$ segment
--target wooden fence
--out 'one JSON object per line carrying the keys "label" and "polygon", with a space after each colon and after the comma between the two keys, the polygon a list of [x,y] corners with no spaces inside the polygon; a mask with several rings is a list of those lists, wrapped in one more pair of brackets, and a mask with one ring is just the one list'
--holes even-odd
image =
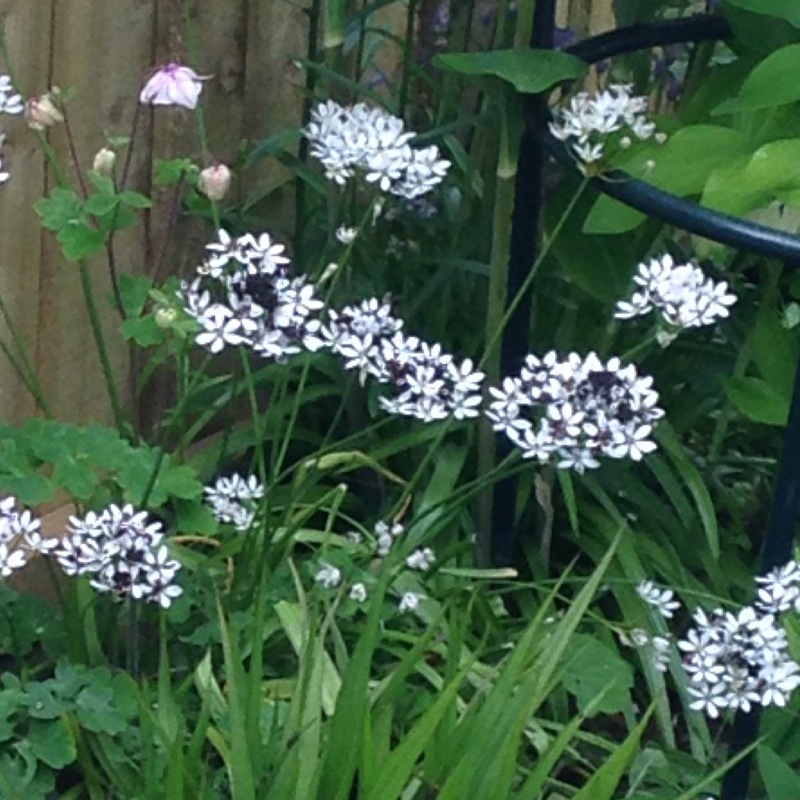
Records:
{"label": "wooden fence", "polygon": [[[78,161],[86,168],[104,141],[104,133],[128,134],[144,75],[151,65],[178,59],[213,77],[203,92],[211,153],[224,162],[231,159],[241,138],[258,138],[299,122],[304,75],[291,65],[293,57],[306,53],[307,17],[297,5],[286,0],[195,0],[187,5],[196,42],[185,42],[182,0],[0,0],[0,17],[9,49],[9,59],[24,94],[35,95],[54,85],[77,90],[69,106],[69,119]],[[46,168],[36,138],[19,117],[2,119],[8,136],[3,152],[12,179],[0,189],[0,294],[20,335],[28,344],[30,357],[52,407],[60,418],[80,422],[109,421],[109,408],[83,302],[76,267],[63,261],[51,234],[42,229],[32,205],[55,185]],[[199,159],[201,153],[193,115],[174,110],[145,110],[138,129],[132,166],[133,186],[146,192],[151,190],[153,159],[188,155]],[[165,229],[163,209],[157,205],[140,226],[118,237],[117,256],[121,271],[142,271],[160,248]],[[19,422],[36,411],[32,399],[0,355],[0,422]],[[613,26],[612,0],[562,0],[559,23],[578,16],[593,33]],[[173,258],[196,257],[203,242],[190,227],[180,232],[181,249],[173,251]],[[70,160],[64,125],[52,129],[48,138],[63,164]],[[262,187],[278,187],[286,176],[269,165],[257,177]],[[109,288],[101,264],[93,271],[102,307]],[[128,355],[125,346],[120,343],[111,352],[116,369],[123,375]],[[104,319],[110,343],[118,340],[114,330],[118,320],[110,310]],[[400,0],[382,12],[403,20],[406,5]],[[275,206],[279,226],[282,206],[279,187]],[[0,335],[9,342],[9,328],[2,322]],[[190,59],[190,45],[196,48],[197,57]]]}

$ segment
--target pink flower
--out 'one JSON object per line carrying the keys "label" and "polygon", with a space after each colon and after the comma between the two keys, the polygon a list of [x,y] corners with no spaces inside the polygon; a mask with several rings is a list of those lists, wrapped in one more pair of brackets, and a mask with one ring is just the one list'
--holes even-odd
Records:
{"label": "pink flower", "polygon": [[170,63],[157,69],[151,76],[140,93],[140,102],[153,105],[172,106],[178,106],[190,109],[195,109],[202,89],[202,81],[207,79],[199,76],[193,69],[174,63]]}

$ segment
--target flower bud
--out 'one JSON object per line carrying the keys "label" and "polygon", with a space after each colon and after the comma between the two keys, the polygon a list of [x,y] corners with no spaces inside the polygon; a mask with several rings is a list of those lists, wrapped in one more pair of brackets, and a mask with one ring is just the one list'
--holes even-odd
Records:
{"label": "flower bud", "polygon": [[25,104],[24,115],[30,128],[38,131],[42,131],[63,121],[63,115],[54,101],[53,97],[50,93],[46,93],[40,96],[30,98]]}
{"label": "flower bud", "polygon": [[159,308],[155,311],[154,318],[157,326],[162,329],[166,329],[170,328],[177,318],[177,311],[173,308],[164,306]]}
{"label": "flower bud", "polygon": [[217,202],[222,200],[226,195],[229,189],[231,181],[231,173],[229,168],[222,164],[217,164],[202,170],[199,176],[197,186],[199,191],[211,200]]}
{"label": "flower bud", "polygon": [[95,154],[93,161],[92,169],[94,172],[104,176],[110,176],[112,175],[116,159],[116,154],[113,150],[104,147]]}

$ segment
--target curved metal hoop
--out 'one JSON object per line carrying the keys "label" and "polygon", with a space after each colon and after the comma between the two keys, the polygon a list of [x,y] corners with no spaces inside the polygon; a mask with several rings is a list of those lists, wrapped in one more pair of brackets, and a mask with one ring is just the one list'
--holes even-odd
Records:
{"label": "curved metal hoop", "polygon": [[[780,259],[792,267],[800,269],[800,237],[709,209],[659,189],[620,170],[615,170],[607,174],[607,179],[594,178],[589,182],[593,188],[647,215],[702,237],[765,257]],[[582,41],[565,50],[589,63],[655,46],[692,42],[715,41],[731,37],[731,30],[724,18],[716,15],[698,15],[692,18],[632,26]],[[531,127],[540,134],[549,153],[561,163],[574,169],[576,164],[564,144],[554,138],[546,127],[536,124]],[[526,101],[526,111],[531,107]]]}

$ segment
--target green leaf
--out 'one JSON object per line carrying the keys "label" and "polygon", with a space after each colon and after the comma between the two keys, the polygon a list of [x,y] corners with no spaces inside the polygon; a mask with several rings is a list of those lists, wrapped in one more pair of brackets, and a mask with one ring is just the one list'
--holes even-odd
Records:
{"label": "green leaf", "polygon": [[[91,674],[98,673],[97,677],[91,680],[76,698],[76,714],[82,726],[95,733],[120,734],[127,726],[128,716],[123,709],[117,708],[115,693],[110,684],[110,676],[107,671],[93,670]],[[105,672],[105,677],[99,674]]]}
{"label": "green leaf", "polygon": [[[575,697],[580,712],[585,713],[591,706],[593,713],[617,713],[629,709],[631,701],[630,690],[633,685],[633,672],[631,666],[619,656],[617,652],[592,636],[585,634],[575,634],[569,642],[565,656],[566,663],[563,681],[566,690]],[[598,702],[596,697],[605,692]]]}
{"label": "green leaf", "polygon": [[727,114],[744,111],[771,108],[800,100],[800,83],[796,79],[800,65],[800,44],[791,44],[780,49],[770,55],[758,64],[745,81],[737,97],[725,101],[712,110],[713,115]]}
{"label": "green leaf", "polygon": [[625,233],[635,229],[647,218],[644,214],[606,195],[601,195],[597,200],[585,220],[583,230],[587,234],[601,234],[605,235]]}
{"label": "green leaf", "polygon": [[124,273],[119,276],[119,283],[120,293],[124,310],[128,316],[137,316],[141,314],[149,298],[149,294],[153,286],[153,280],[149,277],[142,275],[133,275]]}
{"label": "green leaf", "polygon": [[112,196],[116,195],[116,188],[113,179],[110,177],[97,172],[90,172],[90,181],[95,188],[101,195]]}
{"label": "green leaf", "polygon": [[78,261],[95,255],[102,249],[107,235],[104,231],[95,229],[83,223],[76,222],[65,226],[60,229],[57,238],[62,247],[62,251],[66,259],[70,261]]}
{"label": "green leaf", "polygon": [[55,493],[55,488],[51,480],[44,476],[37,473],[33,473],[23,477],[8,475],[0,475],[0,486],[6,493],[16,496],[21,503],[34,506],[42,504],[52,499]]}
{"label": "green leaf", "polygon": [[612,800],[616,795],[617,788],[628,766],[632,761],[637,752],[640,740],[652,714],[654,706],[651,706],[639,724],[617,748],[596,773],[587,781],[579,792],[575,794],[573,800]]}
{"label": "green leaf", "polygon": [[727,394],[730,401],[740,412],[755,422],[772,425],[785,426],[787,422],[790,400],[790,396],[781,393],[765,381],[754,377],[731,377],[724,381]]}
{"label": "green leaf", "polygon": [[789,22],[796,27],[800,27],[800,5],[792,0],[725,0],[727,4],[752,12],[785,20]]}
{"label": "green leaf", "polygon": [[759,148],[750,158],[744,157],[736,158],[712,171],[705,188],[702,200],[703,205],[734,215],[742,215],[765,206],[780,192],[800,188],[800,139],[790,139],[771,142]]}
{"label": "green leaf", "polygon": [[782,323],[779,314],[768,307],[760,311],[753,334],[753,361],[764,379],[779,395],[789,398],[793,388],[795,367],[798,355],[798,340],[796,332],[788,330]]}
{"label": "green leaf", "polygon": [[118,204],[118,199],[115,195],[103,194],[94,194],[88,198],[84,204],[84,208],[85,212],[95,215],[102,215],[107,214],[113,210]]}
{"label": "green leaf", "polygon": [[218,524],[209,508],[199,503],[186,500],[177,500],[175,504],[176,520],[176,528],[184,533],[204,535],[214,534],[218,529]]}
{"label": "green leaf", "polygon": [[56,231],[83,218],[82,204],[75,192],[70,189],[58,187],[52,191],[48,197],[37,201],[34,207],[36,211],[42,219],[43,226],[50,230]]}
{"label": "green leaf", "polygon": [[800,795],[800,777],[794,768],[790,767],[775,751],[766,746],[762,746],[757,749],[757,760],[759,771],[767,793],[768,800],[796,800]]}
{"label": "green leaf", "polygon": [[438,54],[434,59],[434,65],[442,69],[474,76],[494,76],[509,83],[520,92],[533,94],[544,91],[563,81],[577,79],[584,75],[587,70],[587,65],[576,57],[560,51],[521,48],[486,52],[474,52]]}
{"label": "green leaf", "polygon": [[99,479],[93,468],[83,461],[71,458],[57,463],[53,476],[53,481],[57,486],[62,487],[71,495],[77,499],[88,500],[93,494],[99,482]]}
{"label": "green leaf", "polygon": [[148,315],[141,317],[131,317],[123,322],[120,329],[125,339],[134,341],[141,347],[148,347],[160,344],[165,340],[166,332],[156,322],[153,316]]}
{"label": "green leaf", "polygon": [[664,190],[679,196],[698,194],[702,191],[713,170],[734,158],[748,152],[746,138],[740,131],[713,125],[696,125],[683,128],[670,137],[652,156],[656,166],[647,174],[647,181]]}
{"label": "green leaf", "polygon": [[121,204],[133,209],[146,209],[152,206],[151,200],[146,196],[138,192],[132,191],[125,191],[119,194],[118,199]]}
{"label": "green leaf", "polygon": [[29,717],[41,720],[51,720],[56,719],[64,712],[72,708],[72,703],[55,694],[57,684],[53,681],[47,681],[42,683],[32,683],[25,687],[24,704],[27,708]]}
{"label": "green leaf", "polygon": [[164,186],[174,185],[183,179],[191,179],[198,174],[199,170],[190,159],[182,158],[168,160],[156,160],[155,165],[155,182],[157,185]]}
{"label": "green leaf", "polygon": [[61,769],[75,761],[77,754],[76,745],[63,720],[58,719],[51,721],[32,721],[28,729],[27,738],[31,744],[33,754],[41,761],[54,769]]}

